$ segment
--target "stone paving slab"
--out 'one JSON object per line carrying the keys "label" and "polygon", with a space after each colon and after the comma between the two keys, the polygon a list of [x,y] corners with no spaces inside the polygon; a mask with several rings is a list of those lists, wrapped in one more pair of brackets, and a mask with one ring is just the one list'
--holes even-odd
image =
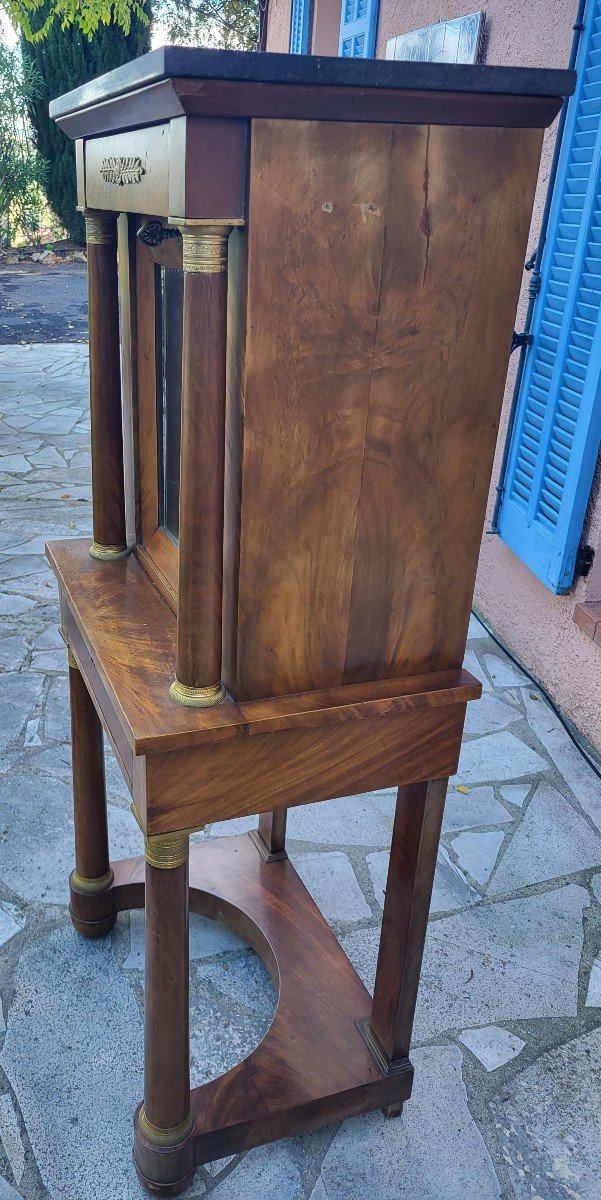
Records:
{"label": "stone paving slab", "polygon": [[356,1200],[360,1197],[376,1197],[383,1200],[440,1200],[464,1200],[469,1197],[480,1200],[498,1200],[501,1190],[489,1151],[470,1114],[466,1089],[462,1077],[462,1055],[456,1046],[441,1046],[416,1051],[413,1057],[416,1072],[414,1092],[400,1119],[386,1120],[378,1113],[345,1122],[325,1157],[318,1182],[310,1200]]}
{"label": "stone paving slab", "polygon": [[514,1080],[509,1097],[499,1095],[492,1104],[501,1146],[507,1162],[514,1195],[520,1200],[531,1200],[535,1196],[584,1200],[598,1200],[600,1194],[599,1147],[599,1113],[601,1109],[601,1030],[597,1028],[543,1055],[530,1067]]}
{"label": "stone paving slab", "polygon": [[[379,1113],[200,1167],[187,1200],[215,1194],[216,1200],[505,1200],[599,1200],[600,1124],[598,1118],[601,1021],[601,782],[543,698],[471,616],[466,666],[483,682],[484,699],[470,706],[459,771],[449,788],[415,1025],[415,1090],[400,1119],[388,1121]],[[131,1162],[131,1118],[142,1091],[143,915],[122,913],[108,939],[91,944],[74,935],[67,912],[67,878],[73,862],[67,682],[54,585],[42,554],[46,538],[91,534],[85,346],[0,346],[0,995],[0,1200],[142,1200]],[[291,856],[368,986],[373,983],[395,801],[392,789],[294,809],[288,823]],[[215,1076],[249,1053],[270,1025],[276,999],[266,968],[240,939],[210,922],[193,918],[191,939],[191,1071],[195,1084]],[[113,857],[140,853],[142,840],[129,812],[129,794],[109,747],[106,758]],[[208,837],[251,829],[257,818],[214,824]]]}
{"label": "stone paving slab", "polygon": [[459,1035],[459,1041],[469,1049],[488,1072],[495,1070],[509,1062],[519,1054],[526,1044],[522,1039],[497,1026],[492,1025],[477,1029],[465,1030]]}
{"label": "stone paving slab", "polygon": [[496,800],[493,787],[485,787],[467,788],[461,793],[451,786],[448,790],[442,827],[445,832],[453,830],[469,830],[481,827],[503,825],[512,822],[512,817],[503,804]]}
{"label": "stone paving slab", "polygon": [[[414,1031],[416,1041],[423,1042],[471,1024],[512,1021],[540,1017],[572,1017],[577,1014],[579,966],[583,947],[583,912],[590,900],[585,888],[572,885],[548,893],[489,904],[471,905],[460,913],[431,920],[426,941]],[[377,957],[378,930],[371,928],[345,934],[341,943],[367,987],[372,991]]]}
{"label": "stone paving slab", "polygon": [[529,885],[571,875],[596,866],[601,858],[601,838],[585,819],[579,815],[565,798],[551,786],[539,785],[532,797],[519,828],[515,833],[496,871],[488,890],[491,895],[509,892]]}

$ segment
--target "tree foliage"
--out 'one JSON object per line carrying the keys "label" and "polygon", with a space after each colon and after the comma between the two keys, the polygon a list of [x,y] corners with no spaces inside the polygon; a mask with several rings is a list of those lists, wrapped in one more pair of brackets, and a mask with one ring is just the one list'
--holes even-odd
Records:
{"label": "tree foliage", "polygon": [[48,117],[48,104],[51,99],[149,50],[151,15],[169,42],[241,49],[256,49],[259,18],[259,0],[154,0],[151,13],[151,0],[0,0],[0,8],[20,32],[23,57],[28,69],[36,69],[44,84],[27,101],[38,151],[47,164],[47,194],[49,202],[66,229],[77,240],[83,240],[83,222],[76,210],[76,186],[74,157],[71,143]]}
{"label": "tree foliage", "polygon": [[41,204],[43,199],[41,189],[45,181],[44,163],[36,151],[27,115],[28,106],[42,90],[42,80],[33,64],[23,62],[18,50],[0,44],[0,212],[2,220],[0,239],[10,246],[18,233],[29,239],[35,237],[39,230]]}
{"label": "tree foliage", "polygon": [[130,33],[132,21],[135,17],[143,23],[148,21],[149,0],[0,0],[0,5],[15,28],[19,29],[27,40],[34,43],[44,41],[50,30],[74,28],[89,38],[103,27],[114,25],[126,35]]}
{"label": "tree foliage", "polygon": [[170,41],[176,44],[199,44],[226,48],[254,50],[257,45],[259,10],[258,0],[159,0],[153,7],[158,21],[166,30]]}
{"label": "tree foliage", "polygon": [[[75,162],[72,143],[48,115],[48,103],[57,96],[74,88],[94,77],[119,66],[149,50],[149,25],[134,15],[128,35],[116,23],[100,26],[92,38],[88,38],[76,23],[64,29],[56,23],[51,24],[43,41],[34,43],[22,39],[23,61],[32,66],[43,81],[29,101],[29,111],[38,151],[47,164],[46,192],[50,205],[72,238],[84,242],[84,222],[77,210]],[[38,23],[45,22],[46,14],[44,8],[37,13]]]}
{"label": "tree foliage", "polygon": [[[150,0],[0,0],[0,7],[27,41],[41,44],[51,31],[75,29],[90,39],[111,24],[128,36],[134,20],[144,23],[150,19]],[[168,40],[174,43],[190,43],[253,50],[257,43],[259,0],[157,0],[153,6],[156,21],[165,31]]]}

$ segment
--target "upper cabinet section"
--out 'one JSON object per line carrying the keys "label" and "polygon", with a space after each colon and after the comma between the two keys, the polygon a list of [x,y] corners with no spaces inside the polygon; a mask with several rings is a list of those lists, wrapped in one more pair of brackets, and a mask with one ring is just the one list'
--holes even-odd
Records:
{"label": "upper cabinet section", "polygon": [[509,127],[546,127],[553,121],[563,98],[574,91],[575,78],[571,71],[405,62],[170,47],[166,47],[147,54],[53,101],[49,113],[71,138],[83,138],[187,117],[248,119],[254,117]]}
{"label": "upper cabinet section", "polygon": [[245,220],[248,124],[244,121],[179,117],[161,124],[85,139],[83,158],[78,165],[79,186],[82,203],[89,209],[121,211],[182,219],[222,220],[232,224],[240,224]]}

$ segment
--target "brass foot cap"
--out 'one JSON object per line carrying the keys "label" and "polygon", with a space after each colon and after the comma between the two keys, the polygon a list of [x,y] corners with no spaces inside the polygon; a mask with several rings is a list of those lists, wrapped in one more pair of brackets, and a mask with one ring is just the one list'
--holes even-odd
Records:
{"label": "brass foot cap", "polygon": [[71,873],[70,880],[71,886],[79,892],[87,894],[98,894],[107,890],[112,886],[114,879],[114,874],[112,868],[103,875],[95,878],[89,878],[81,876],[75,870]]}
{"label": "brass foot cap", "polygon": [[166,1147],[176,1146],[185,1141],[193,1130],[195,1122],[191,1110],[182,1124],[169,1128],[160,1128],[151,1123],[148,1119],[143,1106],[139,1109],[138,1120],[138,1127],[141,1134],[147,1142],[157,1146]]}
{"label": "brass foot cap", "polygon": [[89,556],[100,561],[116,561],[128,557],[131,551],[126,545],[103,545],[94,541],[89,549]]}
{"label": "brass foot cap", "polygon": [[220,682],[207,687],[188,687],[175,679],[171,685],[169,691],[170,698],[183,706],[194,708],[205,708],[217,705],[224,700],[226,693],[224,685]]}

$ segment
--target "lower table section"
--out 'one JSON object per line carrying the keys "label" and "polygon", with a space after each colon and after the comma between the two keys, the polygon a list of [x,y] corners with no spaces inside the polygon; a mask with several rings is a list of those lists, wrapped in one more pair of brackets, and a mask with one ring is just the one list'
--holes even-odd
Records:
{"label": "lower table section", "polygon": [[[236,931],[261,955],[279,993],[273,1021],[262,1041],[249,1057],[219,1078],[192,1091],[191,1106],[195,1125],[184,1146],[156,1149],[137,1130],[135,1157],[144,1181],[165,1193],[178,1177],[173,1158],[182,1163],[181,1180],[193,1166],[267,1142],[377,1108],[398,1106],[410,1095],[413,1071],[409,1060],[395,1064],[393,1074],[383,1073],[361,1033],[371,1013],[371,998],[289,860],[265,862],[249,834],[193,844],[190,851],[190,909],[224,923]],[[111,919],[105,908],[111,904],[113,912],[144,906],[144,858],[113,863],[114,881],[108,893],[104,893],[105,923]]]}

